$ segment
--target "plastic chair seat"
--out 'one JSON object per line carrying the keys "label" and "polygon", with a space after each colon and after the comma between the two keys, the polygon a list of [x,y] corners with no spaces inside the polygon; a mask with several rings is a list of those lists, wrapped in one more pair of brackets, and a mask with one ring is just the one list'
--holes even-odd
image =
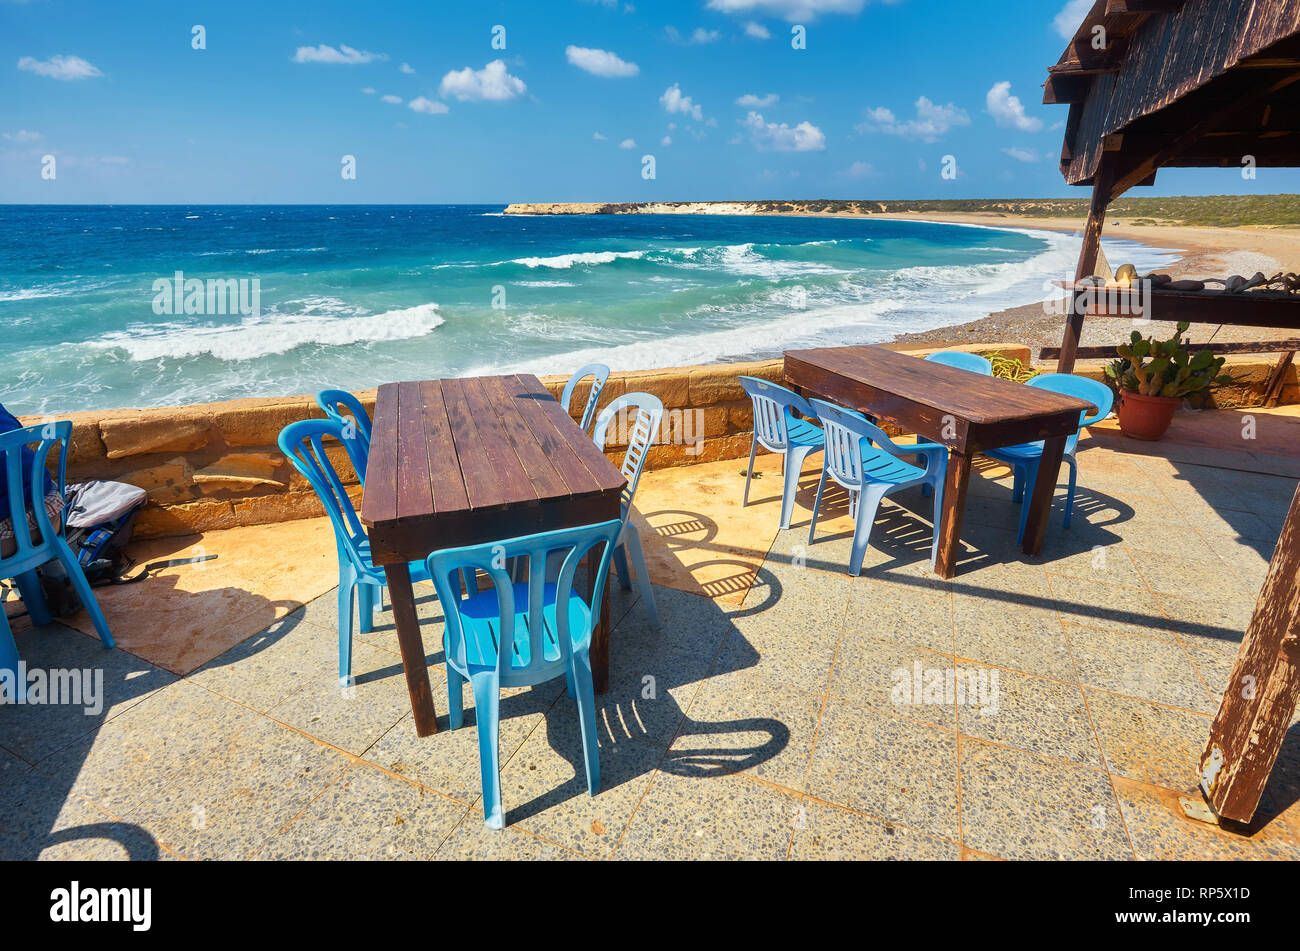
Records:
{"label": "plastic chair seat", "polygon": [[820,427],[806,419],[796,419],[792,417],[787,423],[788,440],[790,444],[809,447],[822,447],[825,443],[825,433]]}
{"label": "plastic chair seat", "polygon": [[[923,480],[925,473],[924,469],[908,463],[885,451],[864,442],[862,446],[863,475],[864,481],[896,485]],[[928,444],[918,446],[918,450],[928,448]]]}
{"label": "plastic chair seat", "polygon": [[[465,639],[466,661],[471,673],[478,669],[497,669],[500,629],[498,596],[495,589],[488,589],[460,602],[459,607]],[[536,673],[525,676],[524,670],[532,665],[527,612],[529,585],[525,582],[517,582],[512,585],[516,607],[512,659],[501,680],[502,686],[524,686],[536,682]],[[558,640],[558,625],[556,619],[557,584],[548,581],[543,588],[543,614],[542,661],[546,663],[559,662],[562,656]],[[584,599],[572,587],[567,600],[577,631],[589,631],[590,610]],[[520,674],[519,682],[513,682],[510,673]],[[581,644],[575,641],[574,648]]]}

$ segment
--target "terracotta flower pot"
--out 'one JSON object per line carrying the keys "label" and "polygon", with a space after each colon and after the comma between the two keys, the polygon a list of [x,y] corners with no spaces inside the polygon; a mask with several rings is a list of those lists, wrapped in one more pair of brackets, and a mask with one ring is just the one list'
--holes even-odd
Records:
{"label": "terracotta flower pot", "polygon": [[1148,396],[1122,389],[1120,393],[1118,417],[1121,430],[1127,436],[1143,440],[1153,441],[1161,439],[1171,424],[1175,412],[1182,401],[1182,397],[1168,397]]}

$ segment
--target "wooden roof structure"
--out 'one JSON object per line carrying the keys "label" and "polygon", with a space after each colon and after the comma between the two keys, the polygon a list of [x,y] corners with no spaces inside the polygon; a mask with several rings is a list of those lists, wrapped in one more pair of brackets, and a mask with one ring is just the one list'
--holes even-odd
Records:
{"label": "wooden roof structure", "polygon": [[[1070,104],[1060,166],[1068,183],[1093,186],[1074,287],[1075,297],[1059,352],[1058,371],[1072,371],[1085,315],[1107,314],[1107,305],[1089,304],[1088,289],[1079,283],[1094,273],[1107,204],[1132,186],[1151,183],[1162,166],[1300,166],[1300,0],[1096,0],[1045,84],[1044,102]],[[1297,489],[1199,765],[1205,804],[1183,799],[1187,815],[1247,823],[1254,815],[1300,699],[1300,493]],[[1251,294],[1207,293],[1174,296],[1151,294],[1151,318],[1206,320],[1223,324],[1300,328],[1300,298],[1279,300]]]}
{"label": "wooden roof structure", "polygon": [[1104,157],[1115,160],[1109,199],[1138,184],[1150,184],[1159,166],[1240,166],[1248,154],[1258,166],[1300,166],[1300,0],[1097,0],[1057,63],[1049,68],[1043,102],[1070,104],[1060,168],[1069,184],[1094,184]]}

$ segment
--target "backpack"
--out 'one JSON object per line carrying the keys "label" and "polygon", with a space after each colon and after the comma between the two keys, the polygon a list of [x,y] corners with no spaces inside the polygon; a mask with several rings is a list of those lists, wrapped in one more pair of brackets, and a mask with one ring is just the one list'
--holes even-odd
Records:
{"label": "backpack", "polygon": [[[68,486],[65,494],[64,535],[90,585],[94,587],[139,580],[144,574],[128,579],[122,577],[134,563],[125,553],[135,522],[146,500],[146,490],[128,484],[106,481],[92,481]],[[38,573],[50,613],[56,617],[65,617],[77,611],[81,604],[61,563],[54,560],[40,567]]]}

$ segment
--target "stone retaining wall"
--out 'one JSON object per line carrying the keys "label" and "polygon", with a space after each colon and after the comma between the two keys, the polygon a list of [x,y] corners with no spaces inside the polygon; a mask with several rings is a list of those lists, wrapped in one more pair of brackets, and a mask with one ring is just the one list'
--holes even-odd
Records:
{"label": "stone retaining wall", "polygon": [[[309,396],[241,400],[155,409],[73,413],[62,417],[74,422],[69,465],[69,482],[98,478],[126,482],[146,488],[150,500],[137,525],[138,537],[166,536],[322,515],[323,511],[314,493],[275,446],[279,431],[290,422],[323,415]],[[736,378],[746,374],[779,382],[783,373],[781,359],[758,362],[709,365],[611,374],[601,398],[601,405],[627,392],[649,392],[663,400],[666,412],[662,441],[648,453],[647,467],[659,468],[748,456],[752,430],[751,406]],[[1216,394],[1216,405],[1250,405],[1251,385],[1259,389],[1272,364],[1246,357],[1235,365],[1254,381]],[[361,489],[341,447],[332,455],[340,475],[359,504]],[[961,348],[986,355],[996,352],[1028,361],[1029,349],[1008,343]],[[1294,366],[1282,396],[1291,403],[1298,400]],[[567,378],[549,375],[543,382],[557,398]],[[920,347],[895,344],[889,348],[922,355],[945,346]],[[586,400],[586,385],[576,390],[571,407],[577,416]],[[373,414],[375,390],[357,394]],[[621,462],[623,446],[607,445],[612,460]],[[1100,374],[1100,368],[1080,366],[1080,373]],[[48,418],[26,417],[24,424],[41,423]]]}

